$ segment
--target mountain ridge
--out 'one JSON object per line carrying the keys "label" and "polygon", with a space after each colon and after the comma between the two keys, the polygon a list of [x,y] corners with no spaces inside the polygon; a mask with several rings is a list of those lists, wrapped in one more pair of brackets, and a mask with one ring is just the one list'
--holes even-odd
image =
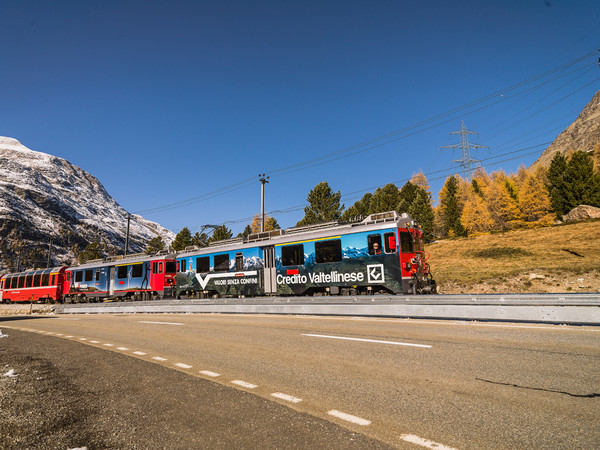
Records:
{"label": "mountain ridge", "polygon": [[[124,252],[128,212],[115,201],[96,177],[62,158],[29,149],[14,138],[0,136],[0,269],[5,268],[18,258],[22,263],[40,266],[42,261],[47,260],[47,249],[52,239],[52,264],[72,264],[77,258],[77,254],[92,242],[98,242],[106,256]],[[175,234],[157,223],[149,221],[138,215],[131,215],[130,238],[130,252],[142,252],[150,239],[160,235],[168,245],[174,238]]]}

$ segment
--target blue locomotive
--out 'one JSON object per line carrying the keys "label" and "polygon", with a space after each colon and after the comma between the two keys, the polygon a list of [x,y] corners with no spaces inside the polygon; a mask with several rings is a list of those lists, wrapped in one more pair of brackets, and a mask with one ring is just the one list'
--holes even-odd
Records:
{"label": "blue locomotive", "polygon": [[255,234],[247,237],[214,242],[208,247],[200,248],[192,247],[177,255],[177,298],[199,298],[260,296],[267,295],[332,295],[389,294],[419,294],[436,292],[436,285],[431,273],[421,239],[422,233],[419,225],[408,215],[393,211],[371,215],[359,222],[342,224],[334,222]]}

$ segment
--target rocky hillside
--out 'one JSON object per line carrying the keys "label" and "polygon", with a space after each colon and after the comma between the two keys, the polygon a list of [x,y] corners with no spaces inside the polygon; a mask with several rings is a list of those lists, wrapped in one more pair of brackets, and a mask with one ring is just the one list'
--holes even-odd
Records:
{"label": "rocky hillside", "polygon": [[[125,242],[128,212],[117,203],[94,176],[61,158],[28,149],[15,139],[0,136],[0,271],[12,265],[17,258],[25,267],[46,266],[49,242],[52,241],[52,265],[72,263],[79,252],[92,242],[98,242],[106,254],[122,254]],[[140,216],[132,215],[130,231],[130,252],[143,251],[150,239],[160,235],[166,243],[172,241],[175,234],[156,223],[148,221]]]}
{"label": "rocky hillside", "polygon": [[532,167],[543,166],[548,167],[552,159],[557,152],[565,154],[569,151],[582,151],[586,152],[595,150],[600,152],[600,91],[598,91],[573,123],[561,133],[533,164]]}

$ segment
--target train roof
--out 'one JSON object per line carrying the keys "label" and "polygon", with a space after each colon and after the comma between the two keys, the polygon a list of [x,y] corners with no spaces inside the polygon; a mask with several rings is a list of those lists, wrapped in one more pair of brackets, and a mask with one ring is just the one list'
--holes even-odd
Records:
{"label": "train roof", "polygon": [[45,274],[58,273],[62,270],[66,269],[67,266],[61,266],[57,267],[40,269],[29,269],[25,271],[20,272],[8,273],[4,274],[4,277],[25,275],[38,274]]}
{"label": "train roof", "polygon": [[175,259],[175,254],[164,251],[153,255],[148,255],[145,253],[130,254],[125,256],[123,255],[101,259],[91,260],[79,265],[69,267],[69,271],[87,269],[111,266],[115,266],[155,261],[165,259]]}
{"label": "train roof", "polygon": [[336,221],[299,227],[295,227],[284,230],[277,230],[249,235],[247,238],[237,238],[213,242],[207,247],[198,247],[192,246],[179,253],[177,257],[184,257],[199,254],[204,254],[228,251],[245,248],[262,247],[272,245],[278,245],[295,242],[348,234],[359,232],[395,228],[420,228],[419,224],[407,213],[399,214],[395,211],[372,214],[362,220],[353,222],[343,223]]}

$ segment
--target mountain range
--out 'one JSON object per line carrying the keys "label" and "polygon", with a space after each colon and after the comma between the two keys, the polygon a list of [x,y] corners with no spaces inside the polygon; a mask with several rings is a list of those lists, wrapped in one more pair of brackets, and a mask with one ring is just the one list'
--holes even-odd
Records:
{"label": "mountain range", "polygon": [[[84,170],[61,158],[28,149],[14,138],[0,137],[0,272],[7,269],[15,270],[14,264],[18,259],[21,269],[33,267],[45,267],[48,260],[48,251],[51,247],[51,265],[72,264],[77,258],[77,254],[92,242],[98,242],[105,256],[124,254],[128,212],[115,201],[96,178]],[[142,252],[151,238],[159,236],[168,244],[175,238],[174,233],[156,223],[149,221],[138,215],[131,215],[129,253]]]}

